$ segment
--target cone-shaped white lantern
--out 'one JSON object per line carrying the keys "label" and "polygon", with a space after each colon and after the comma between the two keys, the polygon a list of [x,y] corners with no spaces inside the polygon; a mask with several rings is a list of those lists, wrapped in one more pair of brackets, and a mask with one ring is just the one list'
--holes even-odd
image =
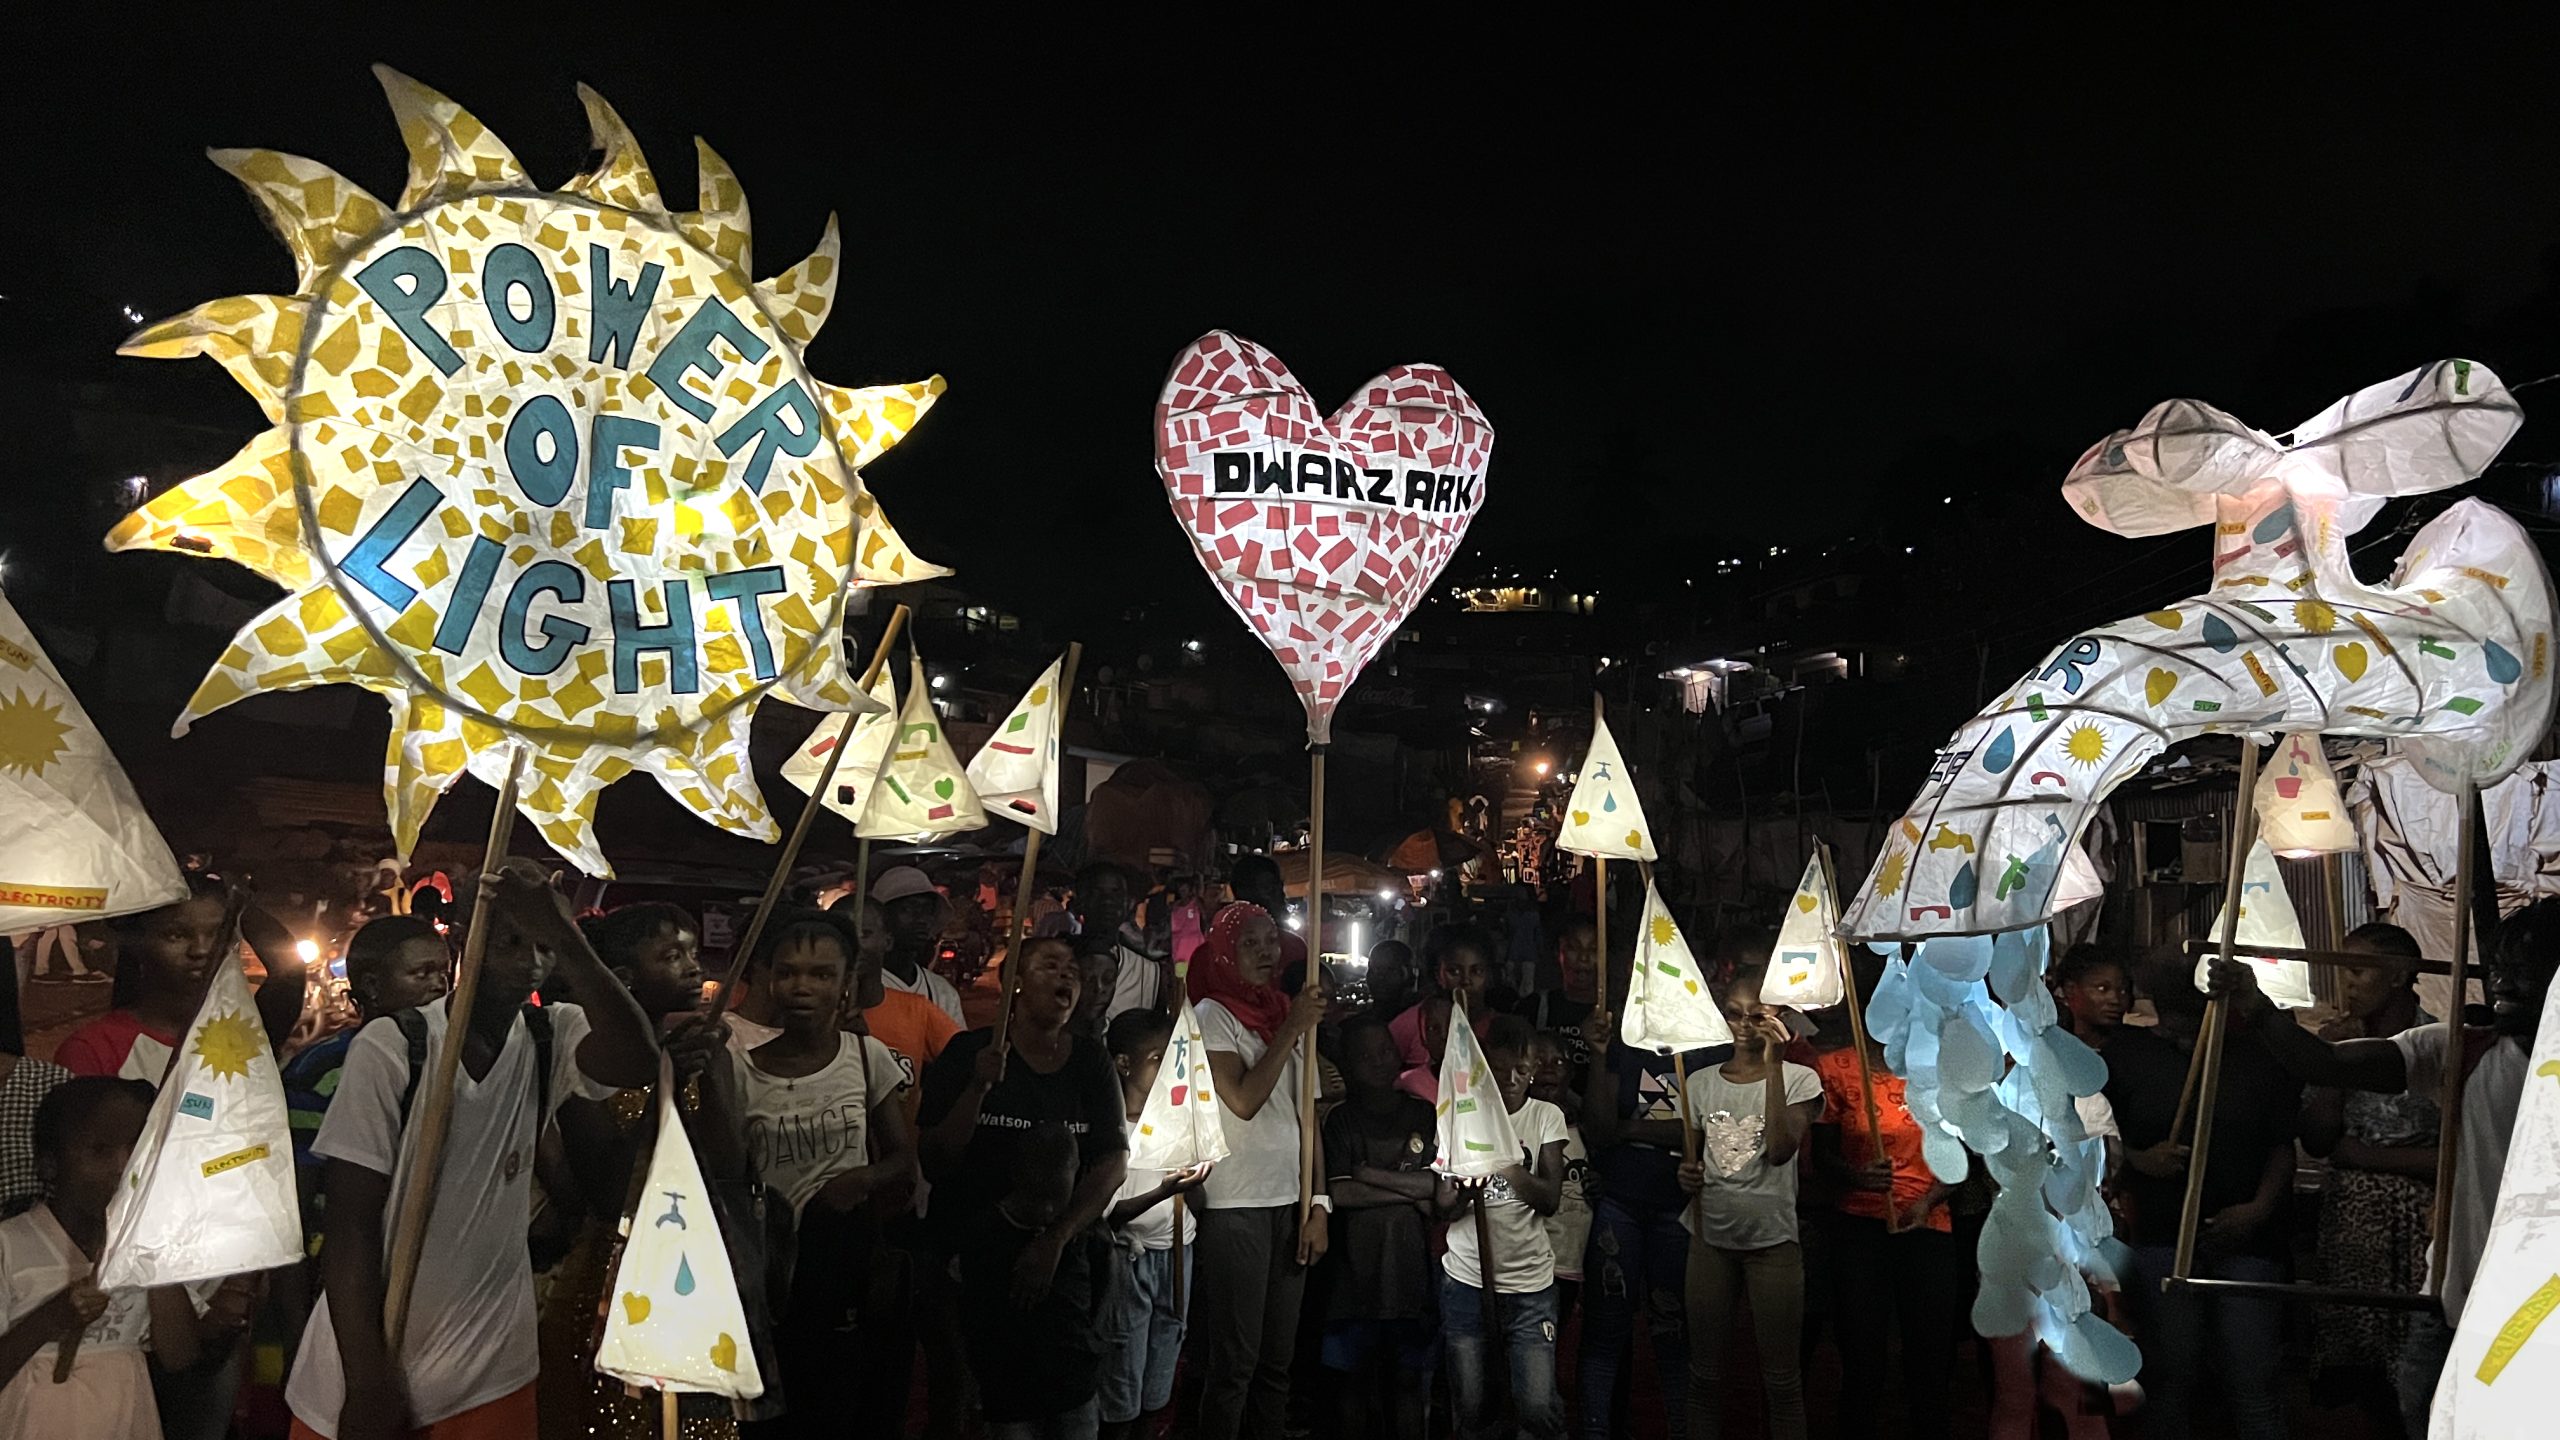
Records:
{"label": "cone-shaped white lantern", "polygon": [[1845,946],[1832,936],[1838,920],[1836,902],[1820,850],[1809,859],[1798,888],[1788,904],[1761,988],[1762,1003],[1809,1010],[1835,1006],[1844,1000]]}
{"label": "cone-shaped white lantern", "polygon": [[982,828],[986,824],[983,808],[933,706],[921,659],[912,660],[909,684],[877,783],[872,787],[855,832],[865,838],[923,842],[945,834]]}
{"label": "cone-shaped white lantern", "polygon": [[1458,1178],[1488,1176],[1522,1160],[1522,1146],[1497,1082],[1465,1012],[1463,999],[1453,997],[1448,1036],[1440,1071],[1437,1107],[1438,1154],[1434,1169]]}
{"label": "cone-shaped white lantern", "polygon": [[1604,719],[1596,721],[1591,747],[1583,762],[1556,843],[1562,850],[1601,858],[1650,861],[1659,858],[1630,776]]}
{"label": "cone-shaped white lantern", "polygon": [[2458,1331],[2435,1391],[2430,1440],[2499,1440],[2549,1432],[2560,1405],[2560,1302],[2560,1186],[2560,987],[2551,989],[2527,1060],[2527,1077],[2487,1242],[2467,1295],[2451,1299],[2459,1309]]}
{"label": "cone-shaped white lantern", "polygon": [[2258,777],[2254,798],[2261,838],[2279,855],[2295,858],[2357,850],[2360,844],[2333,773],[2325,759],[2318,734],[2284,735]]}
{"label": "cone-shaped white lantern", "polygon": [[819,798],[828,808],[849,821],[859,823],[885,761],[896,726],[898,699],[890,669],[884,665],[868,696],[877,708],[861,715],[835,714],[826,716],[780,770],[783,778],[805,794],[811,792],[821,778],[828,755],[839,743],[852,745],[838,764],[830,794]]}
{"label": "cone-shaped white lantern", "polygon": [[1010,819],[1049,836],[1056,834],[1059,778],[1059,721],[1065,698],[1059,694],[1063,657],[1052,661],[968,765],[966,773],[988,815]]}
{"label": "cone-shaped white lantern", "polygon": [[1656,889],[1648,879],[1629,991],[1621,1024],[1621,1039],[1630,1047],[1664,1054],[1733,1044],[1733,1038],[1707,980]]}
{"label": "cone-shaped white lantern", "polygon": [[1204,1041],[1188,998],[1182,1002],[1157,1077],[1131,1135],[1128,1166],[1132,1171],[1166,1173],[1221,1161],[1230,1154]]}
{"label": "cone-shaped white lantern", "polygon": [[2063,863],[2055,885],[2052,907],[2057,914],[2076,905],[2104,897],[2104,885],[2083,843],[2076,840],[2064,853]]}
{"label": "cone-shaped white lantern", "polygon": [[599,1372],[648,1389],[706,1392],[741,1400],[761,1396],[764,1386],[721,1227],[674,1099],[677,1089],[669,1063],[663,1059],[658,1089],[658,1125],[644,1191],[610,1287],[607,1322],[594,1365]]}
{"label": "cone-shaped white lantern", "polygon": [[284,1091],[264,1026],[233,952],[216,956],[214,977],[153,1105],[109,1210],[98,1285],[109,1290],[179,1284],[295,1264],[302,1255],[302,1233]]}
{"label": "cone-shaped white lantern", "polygon": [[184,899],[188,888],[168,847],[143,809],[117,760],[13,607],[0,597],[0,934],[127,914]]}
{"label": "cone-shaped white lantern", "polygon": [[[2302,949],[2304,941],[2299,919],[2282,879],[2273,851],[2262,838],[2253,844],[2244,867],[2240,915],[2235,931],[2235,950],[2245,950],[2255,945]],[[2280,1009],[2300,1009],[2315,1003],[2309,967],[2298,960],[2250,959],[2261,991]],[[2211,952],[2199,958],[2194,975],[2199,990],[2206,989]],[[2203,937],[2218,943],[2222,920],[2219,912]]]}

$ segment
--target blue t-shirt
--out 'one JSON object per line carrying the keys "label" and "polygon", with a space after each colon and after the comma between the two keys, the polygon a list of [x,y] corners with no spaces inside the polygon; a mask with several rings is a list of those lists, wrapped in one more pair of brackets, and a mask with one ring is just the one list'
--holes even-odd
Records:
{"label": "blue t-shirt", "polygon": [[[1677,1183],[1681,1153],[1677,1145],[1667,1149],[1622,1139],[1594,1157],[1590,1165],[1603,1199],[1634,1211],[1676,1215],[1684,1208],[1686,1198]],[[1632,1050],[1621,1044],[1611,1044],[1607,1061],[1618,1082],[1618,1121],[1677,1120],[1682,1119],[1674,1056]],[[1682,1056],[1692,1074],[1716,1061],[1715,1052],[1700,1050]]]}

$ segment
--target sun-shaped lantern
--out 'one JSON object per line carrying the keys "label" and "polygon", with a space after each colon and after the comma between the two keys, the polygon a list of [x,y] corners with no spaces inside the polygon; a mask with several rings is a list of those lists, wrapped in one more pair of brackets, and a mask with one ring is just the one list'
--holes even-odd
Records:
{"label": "sun-shaped lantern", "polygon": [[123,352],[154,357],[212,356],[255,396],[275,423],[224,467],[168,491],[114,528],[110,549],[161,548],[235,559],[291,592],[235,638],[176,726],[254,693],[349,681],[386,695],[393,709],[387,787],[393,835],[405,856],[434,802],[464,770],[501,784],[514,744],[529,750],[521,807],[550,843],[590,872],[609,873],[590,830],[596,793],[636,767],[715,824],[762,839],[775,833],[746,758],[751,713],[767,693],[821,711],[865,708],[845,669],[842,624],[849,589],[948,574],[911,556],[865,489],[859,471],[900,439],[941,391],[942,381],[842,390],[810,377],[801,355],[830,311],[841,269],[833,218],[813,255],[768,282],[752,281],[747,204],[729,167],[699,141],[700,208],[671,214],[632,135],[603,99],[580,87],[600,159],[557,193],[537,189],[498,137],[443,95],[377,66],[411,157],[408,183],[395,208],[319,163],[258,149],[212,152],[258,199],[299,266],[298,294],[223,298],[140,331]]}

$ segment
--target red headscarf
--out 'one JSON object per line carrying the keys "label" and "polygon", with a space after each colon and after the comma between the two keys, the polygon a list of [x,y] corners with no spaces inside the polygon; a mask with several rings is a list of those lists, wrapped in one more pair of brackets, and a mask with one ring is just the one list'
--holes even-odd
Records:
{"label": "red headscarf", "polygon": [[1268,912],[1256,905],[1239,902],[1223,907],[1212,921],[1205,939],[1194,953],[1189,966],[1188,995],[1194,1004],[1215,999],[1260,1039],[1268,1041],[1286,1017],[1292,1003],[1288,995],[1267,981],[1257,984],[1247,982],[1236,965],[1241,928],[1250,917],[1268,917]]}

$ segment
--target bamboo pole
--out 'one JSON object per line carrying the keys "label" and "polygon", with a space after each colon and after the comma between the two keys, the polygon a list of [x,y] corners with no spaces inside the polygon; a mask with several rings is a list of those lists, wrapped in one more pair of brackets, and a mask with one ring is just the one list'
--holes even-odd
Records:
{"label": "bamboo pole", "polygon": [[[1491,1232],[1488,1213],[1489,1184],[1477,1187],[1474,1221],[1478,1250],[1479,1287],[1484,1331],[1489,1352],[1493,1349],[1495,1340],[1502,1335],[1499,1300],[1492,1283],[1494,1271]],[[1508,1366],[1487,1365],[1487,1370],[1508,1377]]]}
{"label": "bamboo pole", "polygon": [[[1027,827],[1023,861],[1018,874],[1002,957],[1001,987],[1003,998],[995,1028],[993,1047],[999,1056],[1008,1053],[1010,1020],[1020,979],[1018,952],[1024,936],[1044,833],[1036,827]],[[1064,724],[1081,659],[1081,642],[1069,643],[1057,692],[1051,699],[1058,715],[1053,734],[1063,746]],[[1054,814],[1047,818],[1053,826],[1057,821]]]}
{"label": "bamboo pole", "polygon": [[[1890,1162],[1881,1137],[1881,1119],[1861,1001],[1853,968],[1848,966],[1844,953],[1844,995],[1857,1061],[1871,1159],[1883,1158]],[[1889,1233],[1898,1227],[1898,1208],[1889,1184],[1883,1195],[1886,1223]],[[1910,946],[1904,945],[1904,959],[1908,960]]]}
{"label": "bamboo pole", "polygon": [[[479,980],[495,919],[491,902],[491,885],[475,884],[473,907],[454,986],[447,1000],[447,1028],[421,1096],[420,1129],[410,1168],[399,1195],[396,1224],[389,1248],[383,1324],[387,1357],[399,1368],[408,1308],[422,1255],[450,1124],[462,1051],[472,1025]],[[512,745],[507,777],[500,790],[487,833],[481,874],[493,873],[504,862],[516,815],[527,748]]]}
{"label": "bamboo pole", "polygon": [[[2185,1088],[2196,1093],[2195,1136],[2189,1160],[2174,1260],[2173,1276],[2183,1282],[2191,1273],[2200,1224],[2204,1181],[2209,1158],[2228,1017],[2226,1000],[2218,996],[2210,1001]],[[2261,757],[2255,739],[2243,732],[2241,767],[2236,791],[2222,915],[2218,929],[2218,954],[2226,962],[2232,955],[2241,905],[2246,859],[2256,837],[2255,786]],[[2174,1119],[2169,1139],[2176,1140],[2186,1107],[2183,1095],[2179,1117]]]}
{"label": "bamboo pole", "polygon": [[1171,1283],[1173,1288],[1173,1307],[1177,1320],[1187,1320],[1187,1293],[1184,1232],[1186,1217],[1185,1195],[1178,1193],[1172,1197]]}
{"label": "bamboo pole", "polygon": [[[2476,783],[2466,774],[2457,792],[2460,833],[2457,850],[2449,1011],[2446,1022],[2449,1032],[2443,1066],[2435,1192],[2433,1201],[2428,1294],[2442,1297],[2450,1249],[2450,1231],[2457,1158],[2462,1128],[2462,1101],[2468,1066],[2463,1063],[2463,1014],[2466,1002],[2475,895],[2480,889],[2479,869],[2484,859],[2475,838],[2486,826]],[[2496,910],[2494,878],[2487,889],[2491,914]]]}
{"label": "bamboo pole", "polygon": [[[1307,960],[1301,988],[1322,984],[1323,874],[1325,855],[1325,767],[1327,746],[1317,744],[1310,746],[1309,864],[1309,903],[1307,927]],[[1300,1169],[1299,1217],[1302,1230],[1313,1208],[1317,1139],[1314,1117],[1318,1061],[1315,1030],[1311,1029],[1302,1037],[1299,1059],[1300,1075],[1298,1106]]]}
{"label": "bamboo pole", "polygon": [[679,1392],[671,1388],[661,1389],[661,1409],[663,1440],[680,1440],[681,1426]]}
{"label": "bamboo pole", "polygon": [[[849,720],[837,745],[832,748],[802,810],[795,821],[760,900],[722,978],[708,1015],[715,1020],[725,1014],[756,945],[779,903],[780,897],[817,815],[825,808],[838,768],[851,739],[853,725]],[[895,642],[910,616],[908,607],[902,603],[892,610],[872,657],[856,686],[865,695],[876,683]]]}

